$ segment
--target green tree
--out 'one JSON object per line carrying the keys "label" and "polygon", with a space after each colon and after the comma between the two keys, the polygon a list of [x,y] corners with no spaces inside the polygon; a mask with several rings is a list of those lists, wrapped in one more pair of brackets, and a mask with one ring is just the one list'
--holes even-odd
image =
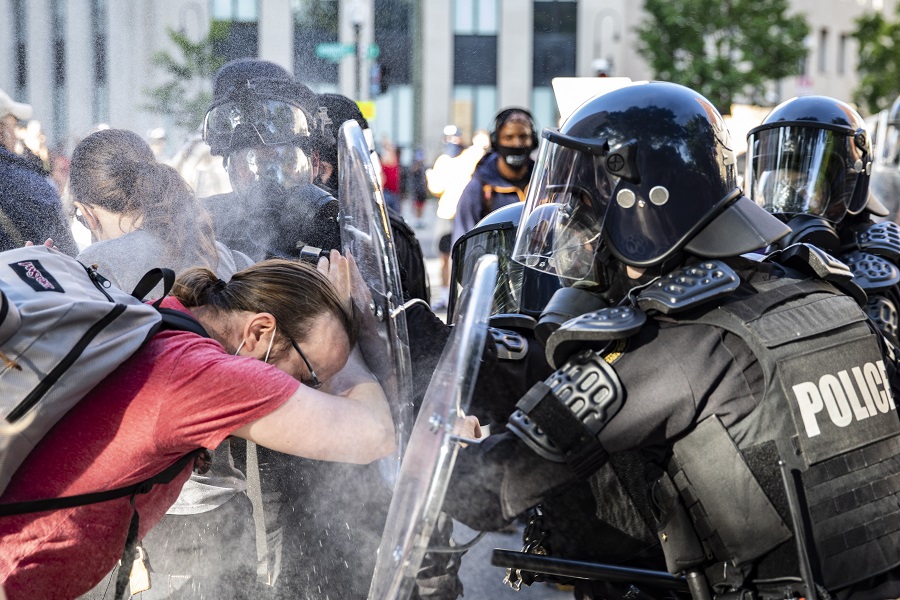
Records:
{"label": "green tree", "polygon": [[221,21],[213,21],[207,36],[195,43],[188,38],[183,31],[167,30],[168,36],[176,46],[181,57],[176,58],[166,51],[157,51],[151,58],[151,64],[165,72],[168,80],[157,87],[145,89],[149,102],[144,108],[152,113],[171,116],[175,125],[188,130],[196,129],[202,121],[212,100],[211,89],[212,76],[225,62],[224,58],[218,53],[217,48],[228,36],[231,22]]}
{"label": "green tree", "polygon": [[[872,114],[889,107],[900,92],[900,19],[892,21],[888,20],[878,11],[861,15],[856,20],[856,29],[851,35],[859,42],[859,57],[857,69],[859,84],[854,93],[854,101]],[[896,9],[896,14],[900,18],[900,3]]]}
{"label": "green tree", "polygon": [[735,96],[744,95],[758,102],[763,98],[767,82],[798,74],[807,52],[803,42],[809,32],[809,25],[802,15],[787,16],[788,0],[645,0],[646,17],[637,30],[639,38],[638,51],[648,63],[655,78],[688,86],[703,94],[723,113],[728,113]]}

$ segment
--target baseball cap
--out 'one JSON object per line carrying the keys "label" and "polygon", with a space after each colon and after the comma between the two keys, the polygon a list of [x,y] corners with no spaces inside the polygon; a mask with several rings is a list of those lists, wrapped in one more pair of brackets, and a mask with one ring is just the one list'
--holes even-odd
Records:
{"label": "baseball cap", "polygon": [[0,88],[0,117],[10,114],[20,120],[26,120],[30,118],[32,114],[32,107],[28,104],[14,102],[10,96]]}

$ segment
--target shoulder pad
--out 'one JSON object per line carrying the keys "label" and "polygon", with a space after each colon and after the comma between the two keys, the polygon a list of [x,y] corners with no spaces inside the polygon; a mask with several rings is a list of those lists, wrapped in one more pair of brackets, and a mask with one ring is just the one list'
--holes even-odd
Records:
{"label": "shoulder pad", "polygon": [[774,262],[789,267],[807,275],[812,274],[821,279],[832,282],[843,282],[853,280],[854,274],[848,265],[816,246],[804,243],[795,243],[784,249],[767,255],[765,259],[766,262]]}
{"label": "shoulder pad", "polygon": [[858,249],[895,260],[900,259],[900,226],[891,221],[878,222],[854,232],[855,241]]}
{"label": "shoulder pad", "polygon": [[502,360],[518,360],[522,358],[527,354],[528,346],[528,342],[526,338],[519,333],[514,331],[490,327],[488,330],[492,337],[496,346],[498,358]]}
{"label": "shoulder pad", "polygon": [[504,313],[502,314],[492,315],[489,320],[489,326],[504,329],[509,329],[517,331],[524,331],[528,332],[533,331],[538,321],[531,316],[517,313]]}
{"label": "shoulder pad", "polygon": [[865,307],[865,312],[872,321],[891,343],[896,345],[900,339],[900,315],[898,315],[898,309],[892,300],[886,297],[878,295],[873,295]]}
{"label": "shoulder pad", "polygon": [[708,260],[701,263],[681,268],[666,275],[641,292],[637,299],[638,306],[644,311],[655,310],[664,314],[671,314],[700,305],[714,299],[731,294],[739,287],[740,279],[733,269],[723,262],[716,260]]}
{"label": "shoulder pad", "polygon": [[594,352],[586,351],[574,357],[545,381],[535,384],[519,402],[507,425],[509,430],[540,456],[555,462],[566,462],[579,477],[587,477],[602,465],[608,455],[596,437],[622,407],[625,397],[625,390],[614,369]]}
{"label": "shoulder pad", "polygon": [[842,257],[846,262],[854,276],[854,281],[868,294],[875,293],[887,289],[900,283],[900,269],[895,264],[883,257],[861,251],[854,251]]}
{"label": "shoulder pad", "polygon": [[865,293],[854,276],[854,271],[845,263],[814,245],[802,243],[796,243],[780,251],[774,252],[766,257],[766,262],[774,262],[797,271],[804,275],[812,275],[832,284],[854,299],[860,306],[864,306],[867,300]]}
{"label": "shoulder pad", "polygon": [[627,306],[606,308],[588,313],[567,321],[548,337],[545,349],[547,361],[552,367],[556,368],[564,363],[570,356],[585,349],[602,350],[611,341],[627,338],[639,331],[647,319],[646,314],[640,309]]}

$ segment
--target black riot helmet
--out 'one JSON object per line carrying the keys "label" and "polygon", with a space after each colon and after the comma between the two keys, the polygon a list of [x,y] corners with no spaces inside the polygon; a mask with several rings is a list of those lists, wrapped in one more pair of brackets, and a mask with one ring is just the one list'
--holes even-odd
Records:
{"label": "black riot helmet", "polygon": [[503,314],[518,313],[537,318],[556,290],[561,287],[559,277],[525,266],[511,259],[517,229],[524,209],[524,203],[516,202],[491,212],[478,222],[474,228],[459,238],[454,245],[451,254],[452,262],[449,293],[448,318],[451,323],[456,321],[458,306],[458,297],[471,281],[477,259],[486,254],[494,254],[498,256],[499,268],[491,314]]}
{"label": "black riot helmet", "polygon": [[788,220],[797,215],[819,218],[836,225],[847,215],[856,215],[865,209],[869,198],[869,182],[872,166],[872,145],[863,119],[851,106],[833,98],[822,96],[806,96],[790,99],[775,107],[761,125],[749,131],[747,170],[745,181],[748,196],[768,211]]}
{"label": "black riot helmet", "polygon": [[312,178],[310,161],[311,133],[315,126],[312,109],[315,105],[315,96],[308,87],[296,81],[283,69],[272,63],[255,59],[240,59],[224,65],[217,73],[214,80],[214,101],[208,110],[203,123],[203,138],[210,147],[212,154],[224,156],[232,184],[236,191],[245,192],[254,184],[265,182],[288,188],[309,184]]}
{"label": "black riot helmet", "polygon": [[683,253],[709,258],[733,256],[764,247],[788,232],[787,227],[743,196],[738,186],[734,151],[722,117],[707,99],[691,89],[672,83],[652,82],[636,84],[597,96],[583,103],[557,131],[545,129],[517,238],[514,258],[526,265],[544,269],[582,287],[610,285],[601,273],[612,260],[636,267],[649,267],[682,259]]}

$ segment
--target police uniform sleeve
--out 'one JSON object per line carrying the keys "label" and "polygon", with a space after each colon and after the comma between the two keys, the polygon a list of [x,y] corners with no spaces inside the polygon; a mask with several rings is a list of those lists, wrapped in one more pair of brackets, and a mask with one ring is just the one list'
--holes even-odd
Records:
{"label": "police uniform sleeve", "polygon": [[565,465],[549,461],[537,455],[516,437],[508,433],[491,436],[480,444],[461,449],[459,453],[443,507],[444,512],[468,526],[481,531],[499,530],[526,510],[578,480],[574,472]]}

